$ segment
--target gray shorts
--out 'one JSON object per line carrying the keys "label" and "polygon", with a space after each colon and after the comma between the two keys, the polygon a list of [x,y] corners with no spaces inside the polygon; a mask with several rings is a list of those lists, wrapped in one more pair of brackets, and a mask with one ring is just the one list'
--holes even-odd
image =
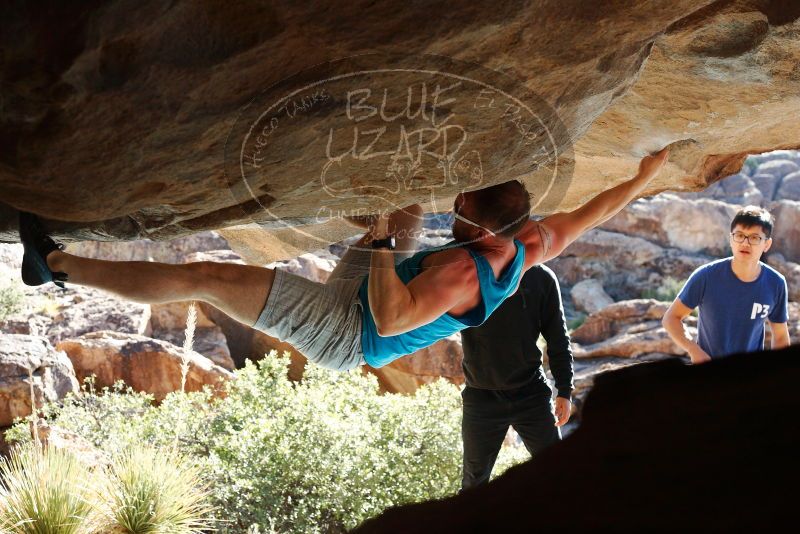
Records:
{"label": "gray shorts", "polygon": [[[274,282],[264,308],[253,327],[291,345],[315,364],[334,370],[344,371],[355,368],[365,363],[361,342],[363,311],[358,292],[364,278],[369,272],[371,251],[354,249],[350,247],[325,284],[313,281],[276,268]],[[402,261],[408,254],[395,254],[395,261]]]}

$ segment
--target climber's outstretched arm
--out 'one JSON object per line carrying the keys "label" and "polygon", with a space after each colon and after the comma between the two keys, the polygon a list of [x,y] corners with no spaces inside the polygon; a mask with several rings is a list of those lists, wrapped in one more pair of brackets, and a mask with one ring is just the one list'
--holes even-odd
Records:
{"label": "climber's outstretched arm", "polygon": [[614,216],[641,193],[662,168],[667,160],[669,151],[665,148],[656,154],[642,159],[637,173],[632,179],[601,193],[585,204],[571,212],[554,214],[539,221],[529,221],[517,236],[526,246],[525,269],[558,256],[565,248],[584,233]]}

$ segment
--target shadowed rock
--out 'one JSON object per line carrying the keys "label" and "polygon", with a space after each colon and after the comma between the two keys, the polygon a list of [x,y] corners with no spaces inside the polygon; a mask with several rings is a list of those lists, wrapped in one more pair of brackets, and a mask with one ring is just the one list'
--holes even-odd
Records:
{"label": "shadowed rock", "polygon": [[512,469],[488,485],[448,499],[392,509],[354,531],[360,533],[456,533],[602,530],[618,532],[737,531],[779,529],[794,520],[794,495],[790,490],[800,474],[795,455],[800,442],[800,427],[793,423],[800,405],[795,382],[800,366],[800,347],[785,350],[733,356],[705,365],[687,366],[676,360],[636,366],[600,377],[585,403],[582,425],[564,441],[540,453],[535,459]]}

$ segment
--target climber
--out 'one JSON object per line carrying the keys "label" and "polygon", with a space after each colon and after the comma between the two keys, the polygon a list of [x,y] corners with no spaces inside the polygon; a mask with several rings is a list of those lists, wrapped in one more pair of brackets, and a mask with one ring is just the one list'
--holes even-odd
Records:
{"label": "climber", "polygon": [[[668,152],[666,148],[654,156],[643,157],[635,177],[599,195],[573,212],[550,215],[537,223],[529,219],[530,201],[524,186],[516,180],[476,191],[459,193],[455,199],[453,230],[455,241],[445,246],[412,254],[423,213],[417,205],[393,213],[352,220],[370,230],[346,253],[325,285],[283,271],[253,266],[211,262],[200,262],[178,265],[149,262],[115,262],[78,257],[64,252],[63,247],[47,236],[36,215],[20,214],[20,237],[25,249],[22,268],[22,281],[31,286],[52,281],[61,287],[66,282],[102,289],[128,299],[145,303],[198,300],[211,304],[236,320],[289,343],[316,364],[343,371],[366,363],[377,368],[470,326],[480,325],[505,299],[516,291],[522,272],[557,255],[583,233],[610,218],[641,193],[666,162]],[[410,255],[396,266],[394,261]]]}

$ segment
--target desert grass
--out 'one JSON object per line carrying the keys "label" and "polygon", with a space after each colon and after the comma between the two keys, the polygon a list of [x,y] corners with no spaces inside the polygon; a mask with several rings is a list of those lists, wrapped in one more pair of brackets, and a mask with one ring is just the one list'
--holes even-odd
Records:
{"label": "desert grass", "polygon": [[70,452],[52,447],[42,447],[34,442],[13,448],[9,457],[0,460],[0,532],[12,534],[89,534],[104,532],[104,523],[95,499],[97,495],[93,473]]}
{"label": "desert grass", "polygon": [[113,460],[106,479],[106,485],[101,494],[104,500],[103,510],[112,532],[135,534],[149,534],[164,533],[185,534],[210,531],[214,525],[210,517],[213,510],[208,503],[210,495],[208,486],[202,479],[200,471],[172,449],[161,449],[145,446],[136,446],[116,456]]}

